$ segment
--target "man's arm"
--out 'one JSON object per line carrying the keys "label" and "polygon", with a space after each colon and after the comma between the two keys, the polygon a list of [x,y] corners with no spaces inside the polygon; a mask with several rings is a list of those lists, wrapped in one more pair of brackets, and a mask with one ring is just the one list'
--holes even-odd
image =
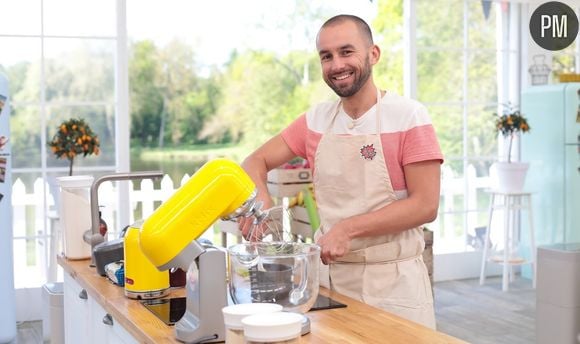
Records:
{"label": "man's arm", "polygon": [[[264,202],[263,209],[267,209],[271,207],[273,203],[267,188],[267,172],[289,161],[296,156],[285,142],[280,134],[272,138],[247,157],[242,163],[242,167],[255,183],[258,190],[257,200]],[[246,237],[250,224],[247,220],[245,223],[241,223],[242,234]]]}
{"label": "man's arm", "polygon": [[322,247],[321,258],[326,264],[346,254],[350,248],[350,241],[355,238],[397,233],[419,226],[432,221],[436,218],[439,204],[440,188],[440,160],[429,160],[405,165],[404,170],[408,195],[407,199],[397,200],[375,211],[369,213],[358,215],[345,219],[334,226],[331,230],[318,239],[318,244]]}

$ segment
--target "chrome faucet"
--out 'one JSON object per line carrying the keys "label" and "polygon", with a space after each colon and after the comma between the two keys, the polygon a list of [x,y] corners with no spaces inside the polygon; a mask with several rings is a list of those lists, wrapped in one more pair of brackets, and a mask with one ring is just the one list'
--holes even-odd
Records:
{"label": "chrome faucet", "polygon": [[94,257],[93,250],[96,245],[104,241],[104,237],[100,234],[99,229],[100,216],[99,215],[98,189],[101,184],[106,181],[135,180],[152,178],[151,179],[163,178],[163,172],[159,171],[136,171],[138,172],[118,173],[101,176],[93,182],[90,191],[91,221],[90,237],[84,237],[85,241],[91,245],[91,257],[94,264]]}

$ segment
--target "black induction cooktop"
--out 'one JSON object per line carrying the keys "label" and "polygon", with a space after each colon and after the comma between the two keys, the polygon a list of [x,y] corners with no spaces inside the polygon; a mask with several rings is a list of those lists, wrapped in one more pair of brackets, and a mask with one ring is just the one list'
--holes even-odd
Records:
{"label": "black induction cooktop", "polygon": [[[142,300],[141,303],[150,311],[167,325],[174,325],[184,314],[186,307],[186,297],[178,297],[176,298],[157,299],[147,300]],[[322,295],[318,295],[317,299],[310,311],[338,308],[348,307],[344,304]]]}
{"label": "black induction cooktop", "polygon": [[346,305],[337,301],[322,295],[318,295],[317,299],[313,306],[311,307],[310,311],[314,311],[328,309],[338,308],[342,308],[347,307]]}
{"label": "black induction cooktop", "polygon": [[142,300],[141,303],[150,311],[167,325],[174,325],[182,317],[185,312],[186,308],[186,297],[178,297],[176,298],[160,299]]}

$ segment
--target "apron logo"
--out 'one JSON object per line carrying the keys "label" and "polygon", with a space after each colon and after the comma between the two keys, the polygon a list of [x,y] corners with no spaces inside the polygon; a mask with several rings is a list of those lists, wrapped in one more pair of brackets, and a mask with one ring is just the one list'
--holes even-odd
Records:
{"label": "apron logo", "polygon": [[371,145],[365,145],[360,149],[360,153],[362,157],[366,160],[373,160],[376,155],[377,154],[373,144],[369,144]]}

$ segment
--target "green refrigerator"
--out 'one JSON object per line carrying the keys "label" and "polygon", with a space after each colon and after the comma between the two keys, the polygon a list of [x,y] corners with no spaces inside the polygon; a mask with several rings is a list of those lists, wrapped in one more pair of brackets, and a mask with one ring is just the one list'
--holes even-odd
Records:
{"label": "green refrigerator", "polygon": [[[533,216],[536,243],[538,246],[558,243],[569,243],[580,242],[580,83],[563,83],[559,84],[530,87],[522,93],[521,106],[522,113],[527,117],[531,128],[530,132],[522,136],[521,153],[521,161],[530,163],[526,182],[526,190],[533,192]],[[529,233],[526,222],[522,221],[522,235]],[[523,237],[522,244],[529,242]]]}

